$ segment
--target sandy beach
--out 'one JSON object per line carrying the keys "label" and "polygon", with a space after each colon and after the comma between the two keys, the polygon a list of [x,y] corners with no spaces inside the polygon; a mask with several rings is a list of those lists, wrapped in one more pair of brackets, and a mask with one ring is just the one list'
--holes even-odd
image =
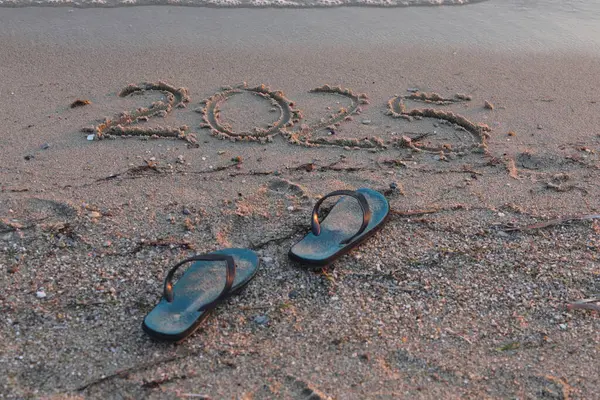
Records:
{"label": "sandy beach", "polygon": [[[0,296],[0,398],[409,399],[507,398],[594,399],[599,385],[600,320],[597,311],[568,305],[600,294],[600,185],[600,27],[596,5],[568,2],[572,9],[553,1],[547,9],[494,0],[465,6],[441,7],[294,9],[230,9],[164,6],[72,9],[67,7],[0,8],[0,281],[4,289]],[[192,337],[178,345],[152,341],[141,329],[142,320],[160,298],[163,278],[169,267],[185,257],[226,247],[249,247],[261,256],[261,270],[245,291],[219,307]],[[310,272],[288,259],[288,249],[308,231],[313,203],[332,190],[370,187],[387,195],[394,215],[381,232],[327,269]],[[70,107],[78,99],[90,104]]]}

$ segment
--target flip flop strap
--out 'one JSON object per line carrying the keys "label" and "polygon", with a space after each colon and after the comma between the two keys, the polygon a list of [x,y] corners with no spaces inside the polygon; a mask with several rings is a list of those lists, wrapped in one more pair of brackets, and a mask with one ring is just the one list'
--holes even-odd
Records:
{"label": "flip flop strap", "polygon": [[358,202],[362,211],[362,224],[358,232],[348,239],[341,242],[341,244],[346,244],[350,242],[365,231],[371,219],[371,211],[367,199],[362,193],[348,190],[338,190],[330,193],[319,199],[315,205],[312,213],[311,228],[312,233],[316,236],[320,236],[321,230],[320,223],[318,217],[318,210],[322,203],[328,198],[338,196],[349,196],[355,198]]}
{"label": "flip flop strap", "polygon": [[214,308],[219,302],[219,301],[229,293],[233,285],[236,271],[236,265],[233,257],[225,254],[210,254],[206,255],[200,255],[191,257],[182,261],[174,266],[168,273],[164,282],[164,296],[167,302],[173,302],[174,298],[172,279],[177,269],[188,262],[201,261],[226,261],[227,265],[226,272],[226,282],[222,291],[216,299],[198,309],[199,312]]}

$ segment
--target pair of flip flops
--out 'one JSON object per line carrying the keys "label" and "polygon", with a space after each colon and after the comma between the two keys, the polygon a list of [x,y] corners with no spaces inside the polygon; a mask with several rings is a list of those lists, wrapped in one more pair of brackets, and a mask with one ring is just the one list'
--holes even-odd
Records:
{"label": "pair of flip flops", "polygon": [[[162,299],[144,319],[143,328],[151,337],[162,340],[180,342],[192,334],[202,323],[216,306],[243,289],[255,276],[259,267],[259,257],[250,249],[224,249],[209,254],[195,256],[182,261],[174,266],[168,273],[164,282]],[[289,257],[312,268],[327,266],[373,235],[385,222],[389,214],[389,204],[385,197],[379,192],[369,189],[360,189],[356,191],[341,190],[332,192],[318,200],[313,209],[311,220],[311,231],[290,249]],[[319,211],[322,204],[327,198],[341,196],[323,221],[319,221]],[[192,263],[178,281],[173,285],[174,274],[181,266]]]}

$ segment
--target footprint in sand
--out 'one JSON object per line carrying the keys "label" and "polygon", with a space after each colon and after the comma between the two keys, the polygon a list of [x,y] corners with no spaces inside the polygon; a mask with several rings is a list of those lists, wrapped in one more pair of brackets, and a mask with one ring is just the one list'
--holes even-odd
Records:
{"label": "footprint in sand", "polygon": [[544,154],[539,154],[532,151],[526,151],[518,154],[515,159],[517,167],[529,170],[553,170],[551,169],[559,170],[563,168],[566,161],[557,155],[548,153]]}
{"label": "footprint in sand", "polygon": [[63,202],[36,198],[30,198],[26,199],[16,199],[4,201],[0,207],[0,215],[10,215],[10,219],[21,219],[24,221],[35,221],[47,219],[51,219],[64,220],[76,217],[78,213],[75,207]]}
{"label": "footprint in sand", "polygon": [[11,239],[13,233],[37,226],[48,227],[58,224],[67,224],[79,215],[76,208],[66,203],[52,200],[33,198],[28,199],[10,199],[0,203],[0,238],[7,240]]}
{"label": "footprint in sand", "polygon": [[401,349],[396,351],[394,359],[394,363],[399,370],[416,381],[428,382],[433,377],[441,378],[446,384],[459,386],[463,383],[459,375],[454,371],[447,369],[427,360],[417,357],[405,350]]}
{"label": "footprint in sand", "polygon": [[333,400],[333,398],[322,392],[309,383],[299,378],[289,375],[281,380],[272,380],[269,385],[264,385],[261,389],[254,393],[252,398],[286,399],[301,400]]}
{"label": "footprint in sand", "polygon": [[305,199],[310,199],[307,189],[300,185],[286,179],[281,178],[273,180],[268,184],[268,189],[275,193],[284,195],[285,196],[291,196],[300,198]]}

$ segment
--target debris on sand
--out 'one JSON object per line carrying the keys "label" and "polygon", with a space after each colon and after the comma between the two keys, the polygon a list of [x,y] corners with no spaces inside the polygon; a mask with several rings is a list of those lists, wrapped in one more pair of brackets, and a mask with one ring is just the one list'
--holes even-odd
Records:
{"label": "debris on sand", "polygon": [[91,104],[91,101],[87,100],[78,99],[73,102],[72,102],[70,106],[71,108],[75,108],[85,106]]}
{"label": "debris on sand", "polygon": [[508,173],[511,178],[515,179],[519,179],[518,172],[514,159],[508,159],[506,162],[506,168]]}
{"label": "debris on sand", "polygon": [[572,222],[590,220],[596,220],[600,219],[600,214],[591,214],[589,215],[584,215],[572,216],[561,218],[554,219],[547,221],[533,224],[521,227],[509,227],[503,230],[507,232],[512,231],[526,231],[545,228],[555,226],[564,225]]}
{"label": "debris on sand", "polygon": [[473,96],[461,93],[457,93],[456,95],[455,93],[455,98],[459,100],[471,101]]}
{"label": "debris on sand", "polygon": [[485,109],[494,110],[494,105],[490,102],[486,100],[484,103],[484,107]]}
{"label": "debris on sand", "polygon": [[[406,96],[409,99],[426,103],[430,103],[440,105],[446,105],[451,104],[457,102],[455,99],[445,98],[439,94],[434,92],[430,93],[422,92],[412,92],[410,95]],[[463,100],[463,98],[456,97],[457,100]]]}
{"label": "debris on sand", "polygon": [[593,297],[573,302],[568,303],[567,309],[572,310],[574,309],[589,310],[600,312],[600,294]]}

